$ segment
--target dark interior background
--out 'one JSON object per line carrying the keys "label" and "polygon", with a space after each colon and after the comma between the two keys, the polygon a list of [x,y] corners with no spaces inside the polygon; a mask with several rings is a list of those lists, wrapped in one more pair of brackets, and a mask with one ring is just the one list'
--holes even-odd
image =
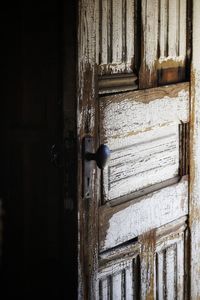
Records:
{"label": "dark interior background", "polygon": [[[75,237],[76,227],[75,206],[73,202],[75,198],[75,181],[69,183],[69,178],[75,178],[75,59],[76,55],[75,46],[75,33],[76,23],[75,4],[53,0],[49,2],[41,1],[20,1],[15,8],[8,2],[1,10],[1,26],[3,33],[1,37],[2,53],[1,57],[2,77],[0,120],[1,139],[0,156],[0,196],[3,200],[3,206],[5,211],[4,222],[4,232],[3,255],[1,270],[1,280],[0,299],[11,299],[18,296],[22,299],[34,299],[41,297],[52,299],[64,299],[75,299],[74,289],[76,285],[76,256]],[[60,155],[57,168],[51,161],[51,148],[55,143]]]}

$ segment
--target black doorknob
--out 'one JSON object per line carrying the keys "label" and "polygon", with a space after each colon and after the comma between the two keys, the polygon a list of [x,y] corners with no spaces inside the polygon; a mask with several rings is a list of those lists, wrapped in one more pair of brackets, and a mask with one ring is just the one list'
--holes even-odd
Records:
{"label": "black doorknob", "polygon": [[97,165],[100,169],[103,169],[105,166],[110,157],[111,152],[110,151],[109,147],[107,145],[101,144],[96,152],[97,153],[91,153],[87,152],[85,156],[87,161],[95,160]]}

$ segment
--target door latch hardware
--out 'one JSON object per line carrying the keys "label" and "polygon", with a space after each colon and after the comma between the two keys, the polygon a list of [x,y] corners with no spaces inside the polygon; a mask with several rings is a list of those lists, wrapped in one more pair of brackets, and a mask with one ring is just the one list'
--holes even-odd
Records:
{"label": "door latch hardware", "polygon": [[83,197],[86,199],[92,198],[92,172],[94,168],[94,164],[93,161],[86,159],[86,155],[92,151],[93,151],[94,143],[94,139],[91,137],[85,137],[83,140]]}
{"label": "door latch hardware", "polygon": [[98,167],[98,168],[102,170],[104,168],[110,157],[110,150],[107,145],[101,144],[96,152],[97,153],[93,153],[94,147],[94,138],[90,137],[85,137],[83,141],[83,156],[84,166],[83,170],[84,174],[83,173],[84,181],[84,189],[83,193],[85,198],[91,198],[92,188],[92,182],[93,170],[95,166],[94,163],[95,161]]}
{"label": "door latch hardware", "polygon": [[97,166],[101,169],[103,169],[106,165],[110,157],[110,150],[108,146],[103,144],[101,144],[96,152],[97,153],[93,153],[87,152],[85,155],[86,160],[90,161],[92,160],[96,161]]}

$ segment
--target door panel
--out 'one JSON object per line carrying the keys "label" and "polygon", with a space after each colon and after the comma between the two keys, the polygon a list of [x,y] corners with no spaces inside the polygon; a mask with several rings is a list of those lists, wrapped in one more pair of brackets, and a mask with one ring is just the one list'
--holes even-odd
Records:
{"label": "door panel", "polygon": [[[137,88],[137,82],[136,84],[137,77],[135,73],[138,58],[137,55],[136,41],[137,31],[137,1],[126,0],[104,0],[99,2],[99,12],[98,16],[99,22],[99,33],[97,37],[97,54],[99,83],[99,90],[102,94],[115,91],[130,90]],[[126,74],[126,77],[121,75]]]}
{"label": "door panel", "polygon": [[189,120],[189,86],[187,82],[179,85],[173,85],[169,87],[157,88],[146,91],[141,91],[125,93],[118,95],[113,95],[100,98],[100,129],[101,143],[108,144],[111,151],[111,159],[108,165],[104,170],[103,175],[104,202],[128,195],[133,192],[144,193],[146,188],[178,176],[181,168],[181,150],[180,146],[184,141],[179,127]]}
{"label": "door panel", "polygon": [[139,288],[138,275],[140,271],[140,267],[139,256],[133,256],[133,258],[130,258],[125,261],[117,261],[114,266],[114,270],[108,267],[102,271],[100,281],[99,293],[100,299],[122,299],[126,295],[127,295],[126,299],[138,299],[139,293]]}
{"label": "door panel", "polygon": [[128,202],[120,205],[116,205],[113,207],[108,207],[106,204],[99,209],[99,247],[100,251],[104,251],[137,237],[143,233],[171,222],[183,216],[188,214],[188,179],[186,175],[179,183],[161,189],[153,193],[149,193],[148,195]]}
{"label": "door panel", "polygon": [[[116,248],[111,251],[100,254],[101,261],[99,271],[99,299],[120,299],[123,297],[126,299],[146,299],[146,293],[152,283],[151,284],[150,272],[149,274],[145,271],[154,268],[155,276],[155,282],[153,282],[155,289],[152,295],[152,299],[184,299],[185,289],[185,245],[187,237],[186,231],[185,217],[183,217],[169,225],[161,227],[154,232],[149,233],[140,237],[139,242]],[[148,256],[152,254],[144,252],[146,246],[153,251],[153,255],[150,260]],[[114,285],[117,279],[119,281],[118,285],[115,289],[117,292],[116,298],[114,295]],[[153,243],[148,241],[151,237]],[[178,260],[181,264],[176,264]]]}
{"label": "door panel", "polygon": [[[128,0],[129,1],[120,0],[116,0],[112,1],[108,0],[100,1],[100,34],[99,41],[100,53],[99,70],[99,74],[102,75],[120,73],[133,73],[133,60],[135,56],[134,49],[134,44],[135,24],[134,20],[135,16],[135,6],[134,1]],[[128,9],[129,13],[127,14]]]}
{"label": "door panel", "polygon": [[190,18],[190,10],[191,2],[186,0],[182,1],[176,0],[159,0],[152,1],[145,0],[141,1],[142,21],[142,42],[143,48],[141,60],[143,61],[140,70],[140,79],[139,84],[141,88],[147,88],[155,86],[158,84],[161,85],[170,83],[174,83],[186,80],[188,75],[187,70],[188,60],[190,60],[190,51],[188,51],[190,46],[190,38],[189,31],[190,24],[188,21]]}

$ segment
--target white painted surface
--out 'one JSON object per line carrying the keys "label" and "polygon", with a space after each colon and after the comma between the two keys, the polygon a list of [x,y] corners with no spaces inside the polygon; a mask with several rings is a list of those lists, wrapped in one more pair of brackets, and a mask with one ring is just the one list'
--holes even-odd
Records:
{"label": "white painted surface", "polygon": [[170,299],[175,300],[176,298],[176,294],[175,290],[176,284],[176,274],[177,276],[176,267],[176,263],[175,258],[176,260],[176,253],[175,255],[176,250],[175,245],[172,245],[172,246],[166,249],[166,271],[165,269],[166,275],[166,289],[165,291],[167,295],[167,299]]}
{"label": "white painted surface", "polygon": [[102,299],[103,300],[109,300],[109,296],[108,285],[108,279],[106,278],[102,280],[102,286],[100,292]]}
{"label": "white painted surface", "polygon": [[121,300],[122,298],[122,274],[121,272],[117,274],[114,274],[113,278],[112,279],[112,284],[113,284],[112,288],[113,296],[112,294],[112,299]]}
{"label": "white painted surface", "polygon": [[98,42],[100,46],[99,48],[100,60],[97,57],[97,61],[99,71],[99,75],[107,75],[121,73],[133,73],[134,55],[135,38],[134,19],[134,0],[127,0],[123,8],[123,0],[103,0],[101,3],[99,30],[100,33]]}
{"label": "white painted surface", "polygon": [[107,166],[104,170],[104,175],[103,179],[104,187],[104,201],[111,200],[131,193],[164,181],[174,177],[178,176],[179,172],[179,129],[178,125],[172,125],[149,131],[144,142],[142,139],[138,142],[134,141],[134,136],[132,139],[133,144],[127,147],[121,148],[111,152],[111,158]]}
{"label": "white painted surface", "polygon": [[[184,300],[184,278],[185,274],[184,265],[184,238],[185,240],[186,216],[168,225],[163,226],[156,230],[154,239],[147,240],[145,248],[141,239],[136,243],[132,243],[132,249],[130,244],[124,248],[115,249],[109,252],[105,252],[102,256],[105,260],[103,265],[101,261],[101,267],[99,272],[100,288],[100,294],[103,298],[100,297],[101,300],[107,299],[108,292],[113,290],[113,279],[121,279],[117,284],[121,287],[119,293],[125,291],[126,299],[131,300],[146,299],[145,291],[148,291],[148,287],[153,283],[154,291],[151,295],[152,299],[157,299],[161,300],[168,299]],[[114,296],[111,292],[111,299],[115,300]],[[105,286],[105,293],[102,293],[103,286]],[[149,264],[153,264],[153,269]],[[149,282],[153,279],[152,283]],[[143,291],[141,288],[143,286]]]}
{"label": "white painted surface", "polygon": [[160,52],[160,57],[167,57],[168,55],[168,47],[167,43],[168,39],[168,18],[168,0],[160,0],[160,23],[159,34]]}
{"label": "white painted surface", "polygon": [[[126,257],[122,260],[113,261],[109,266],[102,269],[99,273],[99,280],[100,284],[99,297],[102,300],[106,300],[110,299],[115,300],[120,300],[125,298],[127,300],[137,300],[139,293],[139,284],[140,280],[138,276],[139,274],[140,266],[137,262],[137,257],[132,257],[134,256],[131,252],[129,257]],[[135,267],[136,265],[137,263],[137,267]]]}
{"label": "white painted surface", "polygon": [[177,299],[181,300],[184,299],[184,284],[185,276],[184,278],[185,272],[184,268],[185,266],[185,245],[184,236],[182,236],[182,238],[177,244],[177,280]]}
{"label": "white painted surface", "polygon": [[186,56],[186,40],[187,30],[186,26],[187,16],[187,1],[185,0],[180,0],[180,19],[179,28],[180,32],[179,33],[180,37],[179,50],[179,56],[183,56],[185,60]]}
{"label": "white painted surface", "polygon": [[173,62],[178,62],[181,67],[185,67],[186,53],[186,44],[187,40],[186,27],[187,16],[186,15],[187,5],[186,0],[142,0],[142,26],[144,33],[144,51],[142,61],[142,70],[149,71],[149,81],[150,83],[150,78],[155,76],[154,72],[159,65],[159,69],[164,69],[169,66],[163,63],[170,60],[174,69]]}
{"label": "white painted surface", "polygon": [[181,84],[174,88],[178,87],[177,96],[173,96],[169,92],[166,96],[167,87],[149,90],[147,99],[145,91],[126,93],[122,95],[107,96],[100,99],[101,139],[101,143],[107,143],[111,151],[111,158],[107,166],[103,172],[103,186],[104,202],[138,191],[142,189],[178,176],[180,164],[179,161],[179,144],[181,140],[181,136],[179,136],[179,123],[189,121],[189,96],[188,85]]}
{"label": "white painted surface", "polygon": [[157,288],[157,292],[158,298],[159,300],[163,300],[165,299],[164,296],[165,285],[164,278],[164,256],[163,252],[161,252],[157,254],[157,284],[156,283]]}
{"label": "white painted surface", "polygon": [[168,20],[169,18],[168,33],[168,55],[174,57],[172,56],[177,57],[179,53],[178,54],[179,40],[179,22],[180,18],[179,13],[179,0],[168,0],[169,9],[169,13]]}
{"label": "white painted surface", "polygon": [[112,3],[112,13],[113,11],[112,18],[112,30],[113,28],[112,37],[112,62],[114,63],[118,63],[122,62],[122,0],[113,0]]}
{"label": "white painted surface", "polygon": [[[189,88],[179,91],[177,96],[173,97],[168,94],[165,94],[165,90],[167,93],[167,87],[154,89],[148,90],[148,94],[144,91],[137,92],[130,92],[118,95],[103,97],[100,100],[101,128],[101,141],[105,143],[112,144],[114,139],[124,138],[136,134],[149,128],[158,127],[173,122],[180,123],[180,121],[187,122],[189,118]],[[146,100],[146,97],[150,97],[152,93],[152,101]]]}
{"label": "white painted surface", "polygon": [[104,251],[115,246],[123,243],[155,228],[157,228],[163,225],[171,222],[183,216],[188,214],[188,181],[185,177],[181,182],[148,195],[144,197],[137,202],[133,201],[127,204],[123,204],[120,206],[116,206],[116,211],[111,208],[110,209],[105,205],[99,210],[99,226],[100,250]]}
{"label": "white painted surface", "polygon": [[134,294],[135,294],[134,287],[134,281],[133,272],[133,268],[132,264],[126,269],[125,278],[125,286],[126,298],[127,300],[131,300],[135,299]]}
{"label": "white painted surface", "polygon": [[157,296],[159,300],[170,299],[174,299],[181,300],[185,299],[184,296],[184,284],[185,286],[184,277],[185,276],[184,263],[185,263],[184,258],[185,253],[184,246],[184,238],[185,236],[184,231],[180,231],[178,234],[176,239],[168,238],[164,238],[162,242],[156,247],[157,258],[156,263],[157,275],[156,273],[157,279]]}
{"label": "white painted surface", "polygon": [[108,52],[108,48],[110,45],[109,33],[110,27],[110,22],[108,21],[110,18],[110,8],[108,0],[102,0],[102,27],[100,24],[101,28],[101,34],[102,34],[100,43],[101,45],[100,52],[101,50],[101,62],[99,63],[106,64],[109,62]]}
{"label": "white painted surface", "polygon": [[126,56],[128,65],[132,65],[132,61],[134,57],[135,52],[134,49],[135,43],[134,38],[135,34],[134,23],[134,15],[135,11],[134,10],[135,0],[127,0],[126,3],[127,7],[126,14],[126,18],[127,22],[126,27],[126,40],[127,46],[126,44],[127,51]]}

